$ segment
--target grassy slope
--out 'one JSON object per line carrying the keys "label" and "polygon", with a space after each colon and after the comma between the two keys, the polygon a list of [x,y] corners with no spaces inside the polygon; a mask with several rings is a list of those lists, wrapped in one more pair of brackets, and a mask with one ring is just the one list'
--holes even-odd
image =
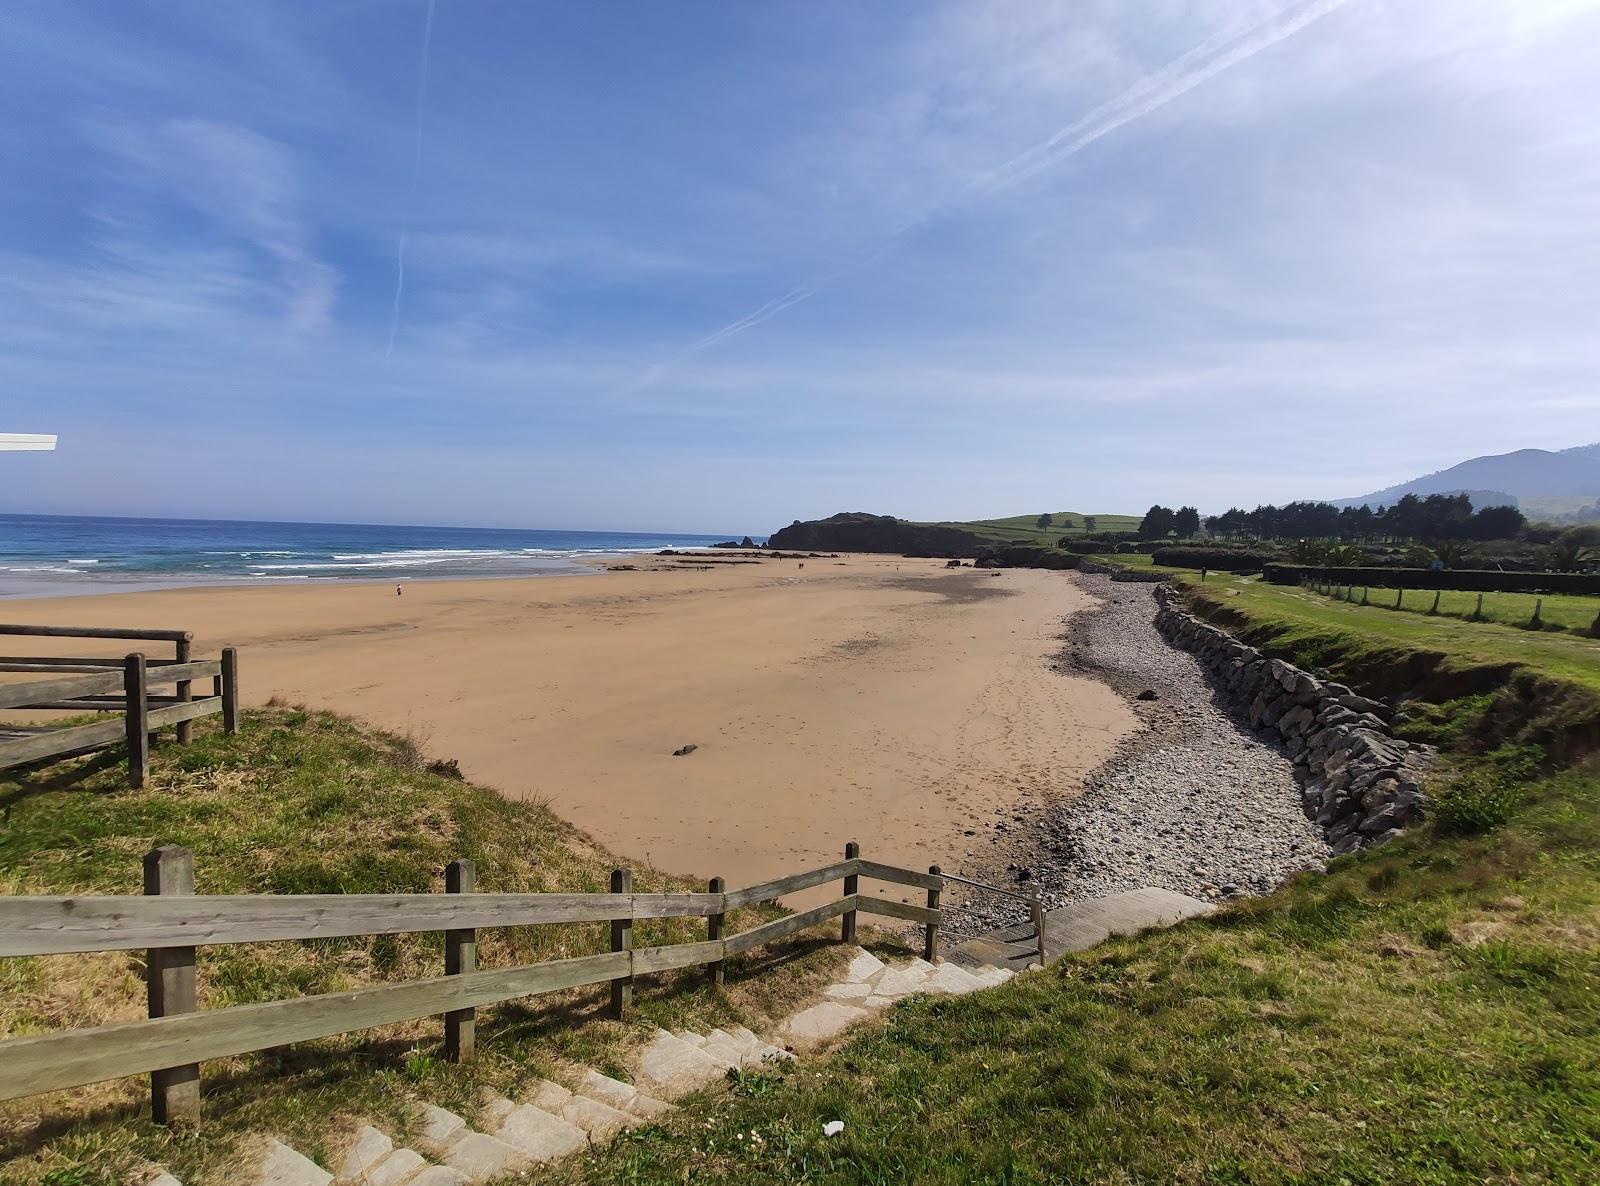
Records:
{"label": "grassy slope", "polygon": [[[1054,546],[1061,537],[1086,535],[1081,512],[1054,512],[1051,526],[1043,530],[1036,528],[1038,514],[962,522],[945,522],[932,525],[960,528],[997,542]],[[1140,516],[1111,515],[1095,515],[1097,531],[1132,531],[1138,528]]]}
{"label": "grassy slope", "polygon": [[[958,1182],[1415,1183],[1591,1181],[1600,1147],[1600,772],[1592,761],[1517,788],[1516,816],[1487,837],[1444,836],[1425,829],[1378,852],[1339,860],[1327,878],[1303,877],[1277,893],[1169,932],[1116,942],[977,998],[921,1001],[900,1007],[821,1066],[744,1085],[730,1101],[622,1142],[569,1176],[592,1182]],[[1597,660],[1555,636],[1338,605],[1236,577],[1213,578],[1198,595],[1203,607],[1309,666],[1370,670],[1423,649],[1461,677],[1484,664],[1505,683],[1509,669],[1567,689],[1593,720]],[[1444,768],[1466,764],[1473,720],[1462,703],[1411,706],[1414,728],[1454,720],[1435,737],[1460,749]],[[821,1124],[838,1118],[847,1126],[840,1138],[822,1138]]]}
{"label": "grassy slope", "polygon": [[[192,747],[158,747],[148,788],[129,792],[113,756],[94,757],[0,783],[0,864],[10,893],[140,893],[140,856],[159,843],[178,843],[195,851],[199,893],[427,892],[442,889],[442,866],[459,855],[474,859],[483,891],[602,891],[618,859],[537,804],[508,802],[490,790],[429,773],[412,745],[327,714],[288,709],[249,714],[237,739],[203,727]],[[435,1019],[204,1065],[207,1121],[198,1137],[160,1131],[144,1121],[144,1084],[130,1080],[0,1106],[0,1182],[109,1183],[147,1159],[170,1165],[189,1186],[226,1180],[233,1139],[252,1130],[281,1132],[310,1153],[323,1149],[335,1116],[369,1115],[403,1129],[402,1097],[410,1090],[472,1112],[484,1085],[508,1092],[573,1060],[620,1072],[623,1050],[653,1022],[761,1023],[813,988],[838,949],[822,948],[792,964],[788,975],[741,978],[735,965],[725,994],[712,994],[694,972],[656,976],[638,990],[638,1023],[623,1026],[596,1016],[603,989],[587,989],[479,1011],[479,1065],[462,1069],[435,1061],[440,1027]],[[440,974],[439,934],[205,948],[200,958],[202,1006],[217,1007]],[[144,990],[138,952],[0,960],[0,1037],[142,1017]],[[480,932],[479,966],[505,966],[608,949],[605,924]],[[637,923],[639,945],[704,938],[701,919]],[[703,888],[636,867],[634,884],[642,890]],[[742,911],[731,927],[742,930],[772,911]],[[41,1111],[53,1119],[49,1132],[34,1129]]]}

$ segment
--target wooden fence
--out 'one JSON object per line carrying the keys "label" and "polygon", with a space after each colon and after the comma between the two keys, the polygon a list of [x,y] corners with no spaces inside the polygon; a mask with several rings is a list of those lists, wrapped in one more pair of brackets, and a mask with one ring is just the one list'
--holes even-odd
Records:
{"label": "wooden fence", "polygon": [[[722,984],[726,959],[840,917],[840,941],[855,942],[858,912],[922,924],[925,957],[937,957],[942,877],[871,862],[851,843],[842,862],[739,890],[725,891],[717,878],[705,893],[633,893],[628,870],[615,870],[608,893],[477,894],[473,862],[458,859],[446,869],[446,893],[385,895],[194,895],[194,857],[182,847],[157,848],[144,859],[144,896],[0,896],[0,958],[134,949],[147,951],[148,1019],[0,1041],[0,1100],[149,1073],[153,1115],[159,1123],[199,1116],[199,1062],[436,1015],[443,1017],[446,1056],[459,1061],[472,1058],[476,1007],[579,986],[610,983],[612,1017],[626,1016],[636,976],[704,965],[713,983]],[[196,948],[214,944],[276,941],[444,931],[444,975],[438,978],[197,1012]],[[610,952],[521,966],[479,970],[474,936],[480,928],[594,922],[611,923]],[[732,935],[722,933],[728,912],[834,881],[844,882],[841,898]],[[639,948],[631,940],[635,919],[705,918],[705,941]],[[860,877],[927,890],[926,907],[860,893]]]}
{"label": "wooden fence", "polygon": [[[0,625],[0,635],[69,638],[163,641],[173,643],[173,658],[148,658],[140,652],[121,657],[0,656],[0,671],[49,676],[38,680],[0,683],[0,710],[40,710],[121,713],[124,719],[67,727],[0,726],[0,769],[84,753],[123,741],[127,743],[130,786],[142,786],[147,770],[150,739],[162,728],[175,726],[180,744],[191,740],[193,719],[221,712],[227,732],[238,730],[237,651],[225,647],[219,660],[191,660],[192,635],[187,631]],[[210,678],[212,694],[195,699],[193,684]],[[151,687],[173,686],[172,694],[152,694]]]}

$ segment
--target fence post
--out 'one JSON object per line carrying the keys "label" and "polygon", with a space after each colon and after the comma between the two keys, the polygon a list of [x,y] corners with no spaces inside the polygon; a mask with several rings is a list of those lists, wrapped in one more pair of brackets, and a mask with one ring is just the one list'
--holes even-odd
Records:
{"label": "fence post", "polygon": [[[191,658],[191,639],[187,636],[175,642],[175,663],[188,663]],[[181,680],[176,682],[176,700],[182,704],[192,701],[192,689],[190,680]],[[179,744],[187,744],[192,740],[193,728],[192,720],[180,722],[177,726],[177,740]]]}
{"label": "fence post", "polygon": [[[937,962],[939,958],[938,922],[929,921],[925,926],[923,958],[929,962]],[[941,890],[937,888],[928,888],[926,905],[929,910],[936,910],[940,909]],[[929,874],[938,877],[942,872],[940,866],[933,865],[928,868]]]}
{"label": "fence post", "polygon": [[[444,1049],[446,1060],[458,1063],[472,1061],[475,1048],[475,1009],[469,1007],[450,1011],[445,1014]],[[444,958],[446,975],[461,975],[476,971],[475,929],[446,929],[445,936]],[[445,870],[446,894],[472,894],[476,892],[476,871],[474,862],[464,857],[451,862]]]}
{"label": "fence post", "polygon": [[1542,628],[1542,597],[1537,599],[1535,609],[1528,625],[1530,629],[1538,629]]}
{"label": "fence post", "polygon": [[[619,1020],[624,1018],[632,1003],[633,985],[630,956],[630,971],[627,977],[611,981],[610,1015]],[[615,952],[630,951],[632,946],[632,921],[630,904],[628,917],[624,919],[614,919],[611,923],[611,950]],[[614,894],[630,894],[632,887],[631,872],[623,867],[612,871],[609,890]]]}
{"label": "fence post", "polygon": [[130,787],[137,788],[144,786],[148,765],[149,742],[148,733],[148,707],[145,658],[140,652],[126,655],[124,666],[124,686],[126,717],[126,736],[128,751],[128,779]]}
{"label": "fence post", "polygon": [[[854,909],[846,911],[842,916],[841,943],[852,943],[856,941],[857,929],[857,913]],[[843,889],[843,897],[850,898],[858,893],[859,879],[857,875],[848,875],[844,878]],[[844,852],[846,861],[859,859],[860,850],[858,842],[851,841],[846,844]]]}
{"label": "fence post", "polygon": [[1403,586],[1397,589],[1397,593],[1395,605],[1395,609],[1399,610],[1403,608],[1402,602],[1404,590]]}
{"label": "fence post", "polygon": [[237,658],[237,650],[232,647],[225,647],[221,653],[221,688],[223,724],[225,733],[234,734],[238,733],[239,715]]}
{"label": "fence post", "polygon": [[1431,615],[1438,615],[1442,590],[1436,590],[1434,599],[1428,613]]}
{"label": "fence post", "polygon": [[1477,597],[1476,606],[1469,620],[1474,621],[1479,621],[1483,620],[1483,594],[1480,592]]}
{"label": "fence post", "polygon": [[[721,940],[723,936],[724,913],[718,913],[707,916],[707,937],[709,941]],[[709,981],[714,986],[720,988],[725,984],[725,961],[717,960],[710,964],[708,970]],[[708,884],[708,892],[719,895],[725,893],[725,880],[720,877],[712,877]]]}
{"label": "fence post", "polygon": [[1034,891],[1029,903],[1032,922],[1035,928],[1038,958],[1041,969],[1047,965],[1047,958],[1045,932],[1045,914],[1037,892]]}
{"label": "fence post", "polygon": [[[195,947],[149,948],[146,968],[148,1017],[156,1018],[193,1012],[197,1007]],[[199,1065],[191,1064],[151,1072],[151,1112],[154,1123],[165,1124],[199,1120],[200,1110]],[[194,891],[193,853],[179,846],[164,846],[147,853],[143,860],[144,891],[146,895],[191,895]]]}

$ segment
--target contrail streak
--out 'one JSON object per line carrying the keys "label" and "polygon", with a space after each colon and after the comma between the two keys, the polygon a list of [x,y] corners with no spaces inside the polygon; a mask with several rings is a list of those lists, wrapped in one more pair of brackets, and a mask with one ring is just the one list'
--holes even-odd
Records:
{"label": "contrail streak", "polygon": [[400,320],[404,285],[405,258],[409,229],[409,213],[414,201],[419,181],[423,144],[423,118],[428,79],[436,0],[427,0],[419,73],[415,115],[414,158],[397,250],[397,273],[385,359],[392,356]]}
{"label": "contrail streak", "polygon": [[741,332],[766,321],[809,298],[833,282],[881,258],[907,236],[971,200],[1009,189],[1060,163],[1123,126],[1161,108],[1228,69],[1286,39],[1340,7],[1347,0],[1308,0],[1287,5],[1259,21],[1238,24],[1215,34],[1071,124],[968,182],[955,196],[930,211],[893,229],[878,247],[824,275],[811,279],[685,347],[675,358],[652,369],[637,386],[647,386],[675,366]]}

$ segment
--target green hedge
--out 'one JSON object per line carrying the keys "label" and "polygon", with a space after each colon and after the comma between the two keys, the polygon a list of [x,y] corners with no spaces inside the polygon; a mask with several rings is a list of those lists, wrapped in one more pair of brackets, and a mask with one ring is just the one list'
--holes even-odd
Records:
{"label": "green hedge", "polygon": [[1232,549],[1179,546],[1160,548],[1153,553],[1153,562],[1161,566],[1237,572],[1249,572],[1258,571],[1271,562],[1271,558],[1259,553]]}

